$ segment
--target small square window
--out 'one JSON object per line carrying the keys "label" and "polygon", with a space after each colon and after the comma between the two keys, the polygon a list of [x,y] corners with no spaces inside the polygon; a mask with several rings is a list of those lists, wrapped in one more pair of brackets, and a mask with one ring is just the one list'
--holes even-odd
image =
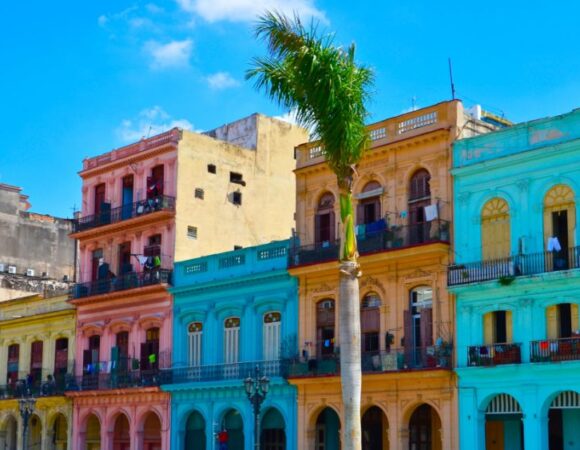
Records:
{"label": "small square window", "polygon": [[187,236],[192,239],[197,239],[197,227],[192,226],[188,226],[187,229]]}
{"label": "small square window", "polygon": [[195,191],[195,198],[202,199],[203,201],[204,197],[204,190],[200,188],[196,188]]}
{"label": "small square window", "polygon": [[243,247],[239,245],[234,245],[234,251],[240,250],[244,248]]}
{"label": "small square window", "polygon": [[243,186],[247,185],[246,184],[246,183],[243,179],[243,175],[239,173],[231,172],[230,173],[230,182],[232,183],[239,184]]}
{"label": "small square window", "polygon": [[241,205],[242,203],[242,193],[240,192],[234,192],[233,195],[232,200],[234,205]]}
{"label": "small square window", "polygon": [[208,164],[207,169],[209,173],[216,174],[216,166],[213,164]]}

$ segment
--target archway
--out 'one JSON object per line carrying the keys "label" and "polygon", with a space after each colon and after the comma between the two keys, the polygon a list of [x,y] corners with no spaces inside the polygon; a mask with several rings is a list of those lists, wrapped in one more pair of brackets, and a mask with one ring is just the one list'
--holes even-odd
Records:
{"label": "archway", "polygon": [[340,446],[340,430],[341,426],[339,416],[332,408],[326,407],[319,414],[316,422],[315,445],[315,450],[339,450]]}
{"label": "archway", "polygon": [[269,408],[262,418],[261,425],[261,450],[286,450],[286,443],[285,424],[284,419],[278,410],[274,408]]}
{"label": "archway", "polygon": [[440,432],[441,428],[441,422],[438,414],[429,404],[421,404],[412,413],[409,423],[409,450],[442,450],[442,445]]}
{"label": "archway", "polygon": [[117,417],[114,424],[113,439],[113,450],[130,450],[130,425],[128,419],[126,415],[121,413]]}
{"label": "archway", "polygon": [[386,416],[380,408],[376,406],[372,406],[363,414],[361,419],[362,437],[362,450],[389,450],[388,435],[388,421]]}
{"label": "archway", "polygon": [[143,429],[143,450],[161,450],[161,423],[158,415],[153,412],[149,412],[146,417],[144,422]]}
{"label": "archway", "polygon": [[41,420],[39,416],[34,414],[29,418],[28,431],[28,445],[29,449],[40,449],[42,444],[42,424]]}
{"label": "archway", "polygon": [[189,416],[187,420],[186,427],[184,450],[206,450],[206,438],[205,427],[206,425],[205,420],[199,412],[195,411],[189,414]]}
{"label": "archway", "polygon": [[485,419],[486,450],[523,450],[523,424],[522,420],[523,416],[521,407],[515,398],[507,394],[497,394],[490,402],[486,409]]}
{"label": "archway", "polygon": [[550,406],[548,413],[548,424],[549,450],[564,450],[566,442],[580,442],[580,429],[577,424],[580,424],[580,394],[572,391],[564,391],[554,398]]}
{"label": "archway", "polygon": [[239,411],[231,409],[225,414],[222,421],[222,430],[227,431],[227,446],[228,450],[244,450],[244,440],[243,419]]}
{"label": "archway", "polygon": [[4,429],[0,431],[0,448],[7,450],[17,450],[17,422],[14,416],[10,415],[5,419]]}
{"label": "archway", "polygon": [[101,438],[101,427],[99,419],[93,414],[90,414],[87,419],[86,423],[85,446],[86,450],[100,450]]}
{"label": "archway", "polygon": [[67,420],[64,415],[59,413],[54,419],[51,430],[50,436],[51,436],[50,440],[48,444],[48,448],[52,450],[66,450],[68,442],[68,431]]}

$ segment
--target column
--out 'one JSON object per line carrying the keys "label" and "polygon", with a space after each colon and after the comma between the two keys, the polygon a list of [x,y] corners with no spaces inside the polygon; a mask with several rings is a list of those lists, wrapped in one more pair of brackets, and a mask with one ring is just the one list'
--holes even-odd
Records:
{"label": "column", "polygon": [[[541,438],[542,432],[542,422],[539,418],[536,412],[525,413],[523,418],[524,438],[524,448],[527,450],[542,450],[548,448],[547,443],[548,445],[547,438],[544,446]],[[547,424],[547,418],[545,422]]]}

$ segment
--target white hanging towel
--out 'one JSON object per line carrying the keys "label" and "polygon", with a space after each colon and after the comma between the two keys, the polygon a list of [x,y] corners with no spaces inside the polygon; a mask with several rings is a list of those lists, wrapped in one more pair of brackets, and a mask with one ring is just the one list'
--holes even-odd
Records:
{"label": "white hanging towel", "polygon": [[547,251],[551,252],[555,251],[559,251],[561,250],[561,246],[557,237],[553,236],[548,238]]}
{"label": "white hanging towel", "polygon": [[140,255],[136,255],[137,259],[138,259],[141,266],[144,266],[147,261],[148,257],[146,256]]}
{"label": "white hanging towel", "polygon": [[425,216],[426,221],[432,221],[438,218],[438,211],[437,204],[434,204],[427,206],[424,208]]}

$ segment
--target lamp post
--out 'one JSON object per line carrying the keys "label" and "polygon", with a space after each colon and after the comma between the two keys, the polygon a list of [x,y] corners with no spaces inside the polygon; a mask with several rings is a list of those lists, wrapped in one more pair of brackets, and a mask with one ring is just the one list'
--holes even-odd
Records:
{"label": "lamp post", "polygon": [[28,425],[30,417],[33,414],[36,401],[35,397],[32,397],[28,389],[26,393],[21,396],[23,397],[18,400],[20,414],[23,421],[23,444],[22,448],[27,450],[28,446]]}
{"label": "lamp post", "polygon": [[256,365],[253,378],[249,375],[244,381],[245,389],[249,400],[252,405],[254,416],[254,446],[255,450],[259,450],[260,448],[259,418],[261,405],[265,399],[269,389],[269,379],[265,376],[260,377],[260,369],[258,365]]}

